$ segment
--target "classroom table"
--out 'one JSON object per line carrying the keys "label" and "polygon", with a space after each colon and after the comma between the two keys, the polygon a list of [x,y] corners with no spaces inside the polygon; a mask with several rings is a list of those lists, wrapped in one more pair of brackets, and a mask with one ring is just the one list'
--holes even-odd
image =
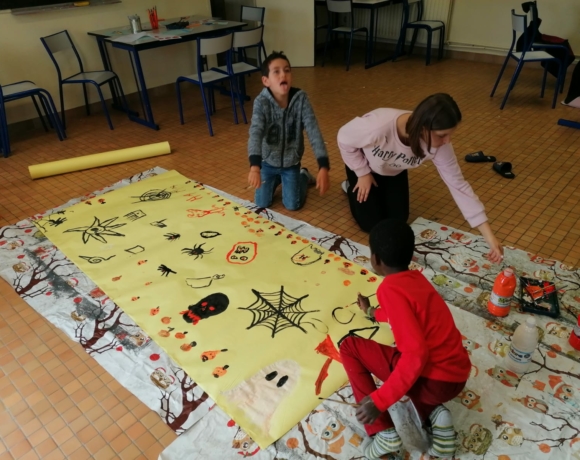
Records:
{"label": "classroom table", "polygon": [[[214,20],[208,17],[193,15],[188,17],[176,18],[160,21],[161,27],[157,30],[148,30],[161,36],[178,35],[181,39],[161,40],[145,36],[133,42],[127,43],[113,40],[132,33],[129,25],[88,32],[88,35],[96,37],[99,50],[105,70],[113,70],[108,51],[107,42],[114,48],[125,50],[129,53],[134,75],[138,90],[144,115],[144,119],[134,112],[127,113],[131,120],[158,131],[159,126],[155,123],[139,53],[151,49],[197,40],[198,37],[205,37],[238,30],[244,27],[246,23],[230,21]],[[181,21],[186,20],[193,24],[200,24],[187,29],[168,30],[163,25]],[[114,102],[114,107],[120,108],[119,97],[111,84],[111,91]],[[143,27],[143,32],[150,28],[150,24],[146,23]]]}
{"label": "classroom table", "polygon": [[[402,0],[352,0],[352,5],[353,9],[370,10],[370,19],[368,40],[366,49],[367,53],[365,60],[365,69],[373,67],[382,63],[396,59],[399,56],[396,54],[374,61],[374,48],[376,40],[376,31],[377,27],[376,23],[378,18],[378,10],[385,7],[402,3]],[[315,4],[322,5],[326,5],[326,0],[315,0]],[[401,49],[401,47],[397,45],[397,50]],[[398,42],[402,39],[400,35]],[[402,29],[400,33],[402,35]]]}

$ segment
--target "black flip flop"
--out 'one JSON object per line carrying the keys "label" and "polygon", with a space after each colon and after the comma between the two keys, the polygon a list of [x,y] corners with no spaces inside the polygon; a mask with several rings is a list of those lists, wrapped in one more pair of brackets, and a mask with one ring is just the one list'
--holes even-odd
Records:
{"label": "black flip flop", "polygon": [[511,163],[507,162],[495,162],[492,167],[494,171],[495,171],[502,176],[506,178],[511,179],[515,178],[515,176],[512,172],[512,167]]}
{"label": "black flip flop", "polygon": [[495,162],[496,158],[493,156],[486,156],[482,151],[478,151],[478,152],[471,153],[466,155],[465,157],[465,161],[468,162],[476,163],[483,162]]}

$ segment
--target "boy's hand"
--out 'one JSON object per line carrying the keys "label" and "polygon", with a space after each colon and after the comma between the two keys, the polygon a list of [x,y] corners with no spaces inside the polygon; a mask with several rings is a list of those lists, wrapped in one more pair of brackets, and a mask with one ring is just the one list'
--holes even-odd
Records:
{"label": "boy's hand", "polygon": [[261,177],[260,168],[256,166],[251,166],[250,171],[248,178],[248,182],[249,186],[255,189],[256,189],[260,188],[261,184]]}
{"label": "boy's hand", "polygon": [[356,417],[359,422],[366,425],[373,423],[381,413],[381,412],[375,405],[371,397],[367,395],[361,402],[356,412]]}
{"label": "boy's hand", "polygon": [[358,293],[357,302],[358,305],[361,310],[366,314],[367,314],[367,312],[370,307],[370,302],[368,298]]}
{"label": "boy's hand", "polygon": [[320,168],[316,179],[316,189],[318,189],[321,196],[325,194],[329,187],[329,173],[327,168]]}

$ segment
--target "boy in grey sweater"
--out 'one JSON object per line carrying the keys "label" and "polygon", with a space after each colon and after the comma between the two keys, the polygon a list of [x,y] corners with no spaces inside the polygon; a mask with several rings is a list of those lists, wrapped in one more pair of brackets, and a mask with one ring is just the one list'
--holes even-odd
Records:
{"label": "boy in grey sweater", "polygon": [[[262,81],[265,87],[254,101],[248,148],[250,164],[249,185],[255,189],[255,202],[258,207],[267,207],[271,205],[276,187],[282,183],[282,202],[288,210],[296,210],[302,207],[306,199],[308,185],[315,182],[322,196],[329,188],[329,162],[326,148],[314,112],[305,92],[292,86],[291,66],[287,57],[281,52],[272,52],[262,64]],[[307,134],[318,163],[319,169],[316,179],[304,168],[299,165],[304,152],[304,129]]]}

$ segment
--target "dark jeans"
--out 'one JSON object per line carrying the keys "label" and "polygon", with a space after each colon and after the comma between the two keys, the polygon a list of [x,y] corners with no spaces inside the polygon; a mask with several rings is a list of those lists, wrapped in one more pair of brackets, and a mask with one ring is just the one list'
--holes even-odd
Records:
{"label": "dark jeans", "polygon": [[384,176],[374,173],[372,173],[378,187],[372,186],[369,194],[367,200],[361,203],[357,202],[357,193],[352,191],[359,179],[353,171],[346,167],[346,172],[349,185],[347,193],[351,212],[356,222],[363,231],[370,232],[373,227],[379,222],[388,218],[395,218],[407,221],[409,217],[409,187],[407,169],[395,176]]}
{"label": "dark jeans", "polygon": [[271,207],[273,196],[278,185],[282,183],[282,201],[286,209],[291,210],[298,210],[303,206],[306,200],[308,185],[308,177],[304,174],[300,174],[301,168],[300,164],[289,167],[282,168],[270,166],[270,165],[262,161],[261,170],[261,185],[256,191],[254,200],[256,205],[261,208]]}

